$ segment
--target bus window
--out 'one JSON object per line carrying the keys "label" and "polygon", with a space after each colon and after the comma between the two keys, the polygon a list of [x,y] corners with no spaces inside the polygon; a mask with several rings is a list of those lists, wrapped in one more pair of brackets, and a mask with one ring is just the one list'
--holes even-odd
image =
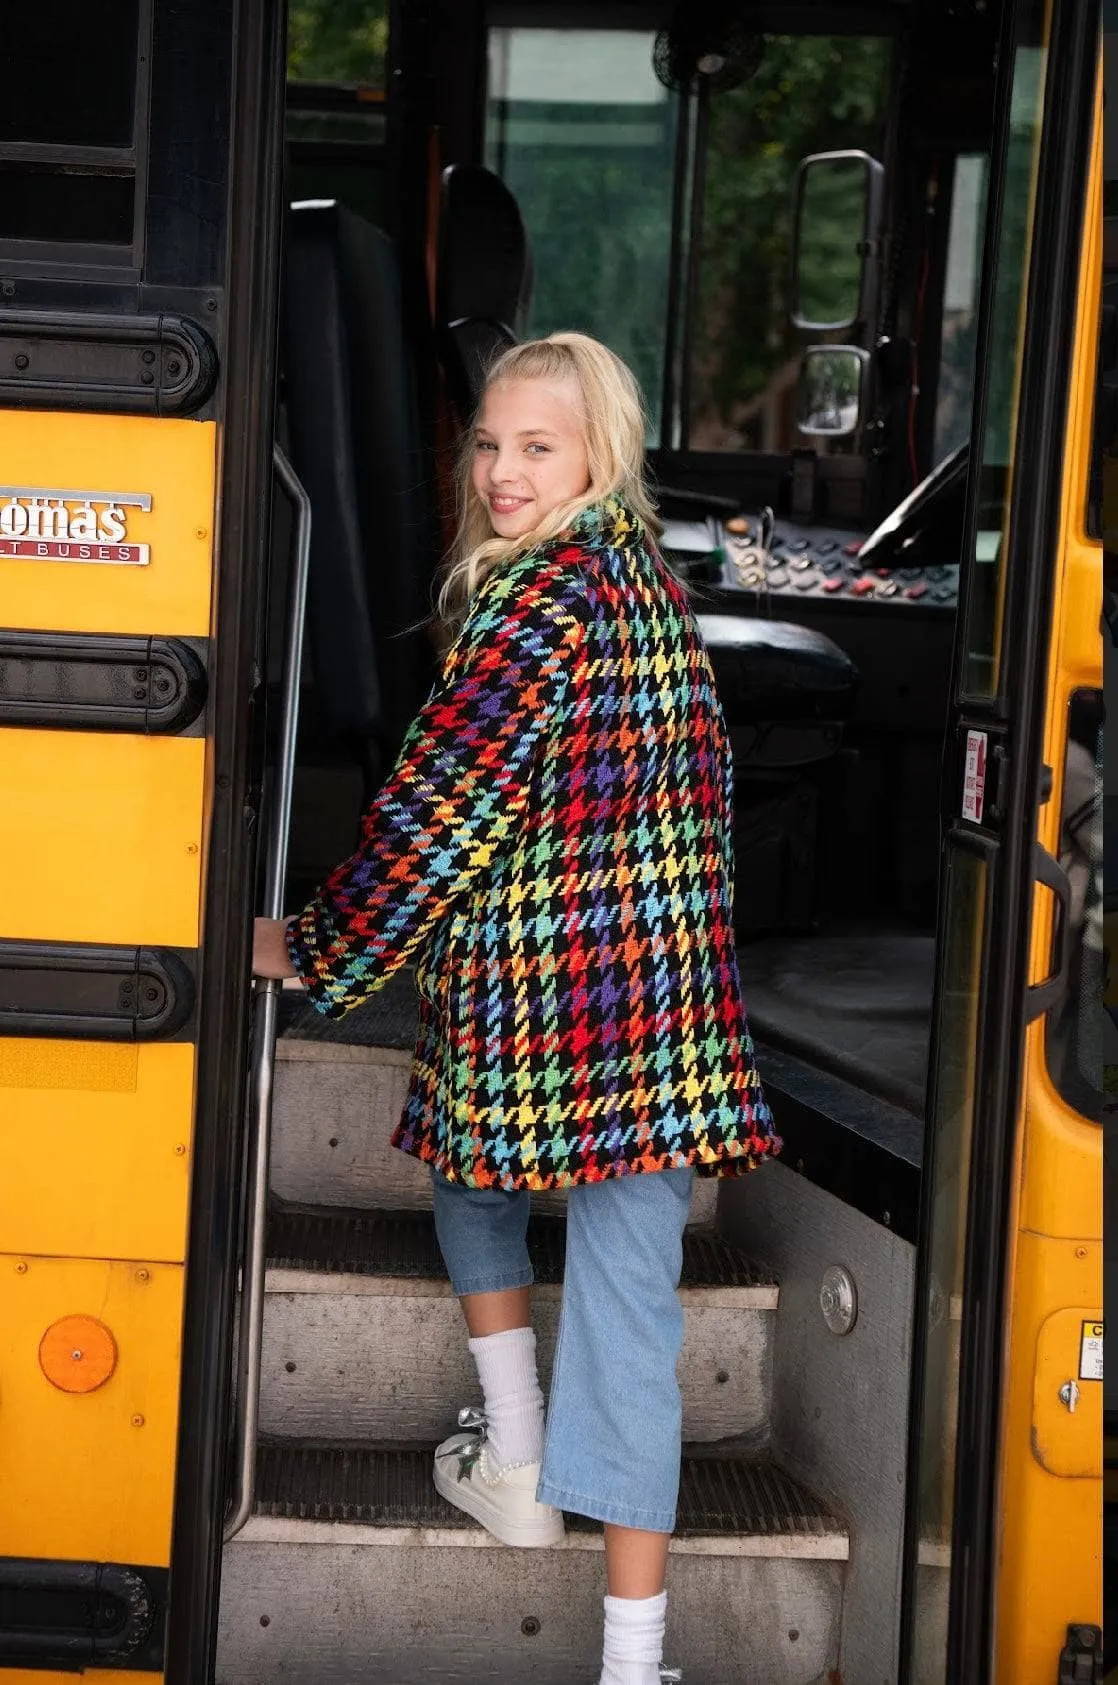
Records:
{"label": "bus window", "polygon": [[293,0],[288,13],[288,81],[344,84],[381,88],[385,86],[388,43],[388,0]]}
{"label": "bus window", "polygon": [[989,160],[985,154],[964,154],[955,159],[949,224],[936,404],[934,461],[939,463],[970,438],[979,282],[985,223]]}
{"label": "bus window", "polygon": [[285,131],[287,146],[286,194],[289,200],[334,199],[368,220],[381,226],[385,220],[385,154],[387,59],[389,31],[388,0],[357,0],[342,6],[327,0],[304,0],[291,6],[289,16]]}
{"label": "bus window", "polygon": [[8,8],[4,21],[4,52],[8,69],[0,112],[0,147],[15,141],[26,154],[27,147],[131,148],[133,141],[137,43],[140,24],[140,0],[116,0],[110,8],[69,4],[50,8],[32,6]]}
{"label": "bus window", "polygon": [[1044,48],[1021,48],[1015,66],[1003,206],[1004,229],[995,272],[989,375],[979,487],[979,514],[970,591],[967,646],[964,656],[962,689],[971,698],[991,697],[998,693],[1004,600],[1006,526],[1011,494],[1009,470],[1013,450],[1019,368],[1016,355],[1028,279],[1027,262],[1033,211],[1032,189],[1045,87],[1046,59]]}
{"label": "bus window", "polygon": [[144,173],[151,22],[151,0],[125,0],[113,7],[19,8],[5,19],[4,46],[7,63],[20,71],[7,75],[0,117],[0,257],[13,262],[46,261],[124,266],[140,262],[141,220],[138,187]]}
{"label": "bus window", "polygon": [[742,86],[710,95],[695,299],[689,434],[683,448],[719,451],[786,450],[803,443],[794,426],[796,385],[805,337],[789,320],[792,185],[802,157],[840,147],[881,155],[893,49],[889,38],[772,35],[763,37],[764,50],[758,68]]}
{"label": "bus window", "polygon": [[[634,370],[653,411],[651,444],[658,443],[655,405],[663,380],[672,224],[673,163],[678,102],[657,80],[652,67],[652,30],[496,27],[490,30],[484,162],[505,180],[517,199],[533,247],[533,297],[525,333],[532,336],[573,328],[604,339]],[[571,238],[578,242],[578,262],[572,262]]]}

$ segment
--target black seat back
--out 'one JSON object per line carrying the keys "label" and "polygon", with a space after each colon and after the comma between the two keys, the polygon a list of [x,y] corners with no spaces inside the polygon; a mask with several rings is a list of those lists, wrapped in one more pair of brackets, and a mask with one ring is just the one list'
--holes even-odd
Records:
{"label": "black seat back", "polygon": [[435,542],[425,459],[422,451],[413,364],[403,333],[399,278],[393,244],[386,234],[331,200],[294,205],[289,217],[282,337],[291,458],[312,504],[312,543],[307,619],[319,720],[331,734],[358,740],[366,766],[370,749],[382,765],[393,756],[429,684],[429,665],[423,633],[402,633],[430,613],[429,591]]}
{"label": "black seat back", "polygon": [[530,299],[531,269],[529,242],[515,197],[497,175],[481,166],[456,163],[443,172],[436,288],[436,321],[439,352],[453,402],[463,422],[468,422],[476,409],[489,367],[498,354],[518,339]]}

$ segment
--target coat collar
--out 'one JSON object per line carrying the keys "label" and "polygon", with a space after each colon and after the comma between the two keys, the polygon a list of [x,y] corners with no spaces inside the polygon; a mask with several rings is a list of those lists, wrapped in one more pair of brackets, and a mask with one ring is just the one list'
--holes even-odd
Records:
{"label": "coat collar", "polygon": [[593,549],[617,549],[642,540],[644,536],[644,525],[639,517],[616,492],[589,506],[578,514],[558,537],[562,541],[572,541]]}

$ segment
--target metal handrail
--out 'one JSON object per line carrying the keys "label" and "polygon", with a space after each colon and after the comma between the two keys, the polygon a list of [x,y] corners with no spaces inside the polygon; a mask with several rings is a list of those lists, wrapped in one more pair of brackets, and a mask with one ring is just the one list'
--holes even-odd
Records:
{"label": "metal handrail", "polygon": [[[280,981],[261,979],[256,988],[247,1149],[248,1216],[242,1273],[235,1404],[235,1464],[223,1535],[226,1543],[242,1529],[253,1511],[259,1414],[273,1084]],[[282,918],[294,771],[303,637],[311,536],[311,507],[309,497],[278,444],[272,452],[276,477],[295,510],[294,561],[288,600],[281,707],[281,729],[273,811],[265,858],[264,917]]]}

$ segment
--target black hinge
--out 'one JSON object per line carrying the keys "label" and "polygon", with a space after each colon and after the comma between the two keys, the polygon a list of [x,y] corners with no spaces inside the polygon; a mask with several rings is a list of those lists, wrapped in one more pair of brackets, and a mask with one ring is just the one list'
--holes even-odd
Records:
{"label": "black hinge", "polygon": [[87,1665],[133,1671],[163,1671],[163,1641],[168,1579],[167,1569],[125,1564],[4,1557],[0,1561],[0,1666],[75,1671]]}
{"label": "black hinge", "polygon": [[191,967],[192,951],[163,948],[117,947],[4,940],[0,941],[0,1035],[119,1041],[166,1040],[182,1036],[195,1008],[195,985]]}
{"label": "black hinge", "polygon": [[1103,1669],[1102,1631],[1098,1626],[1076,1623],[1067,1626],[1067,1642],[1060,1655],[1057,1685],[1102,1685]]}
{"label": "black hinge", "polygon": [[206,331],[187,318],[168,314],[128,317],[70,312],[43,312],[0,309],[0,406],[95,409],[165,416],[190,415],[201,408],[215,386],[218,368],[217,353]]}
{"label": "black hinge", "polygon": [[195,650],[181,639],[134,636],[70,635],[22,631],[0,631],[0,725],[151,734],[180,734],[198,720],[206,701],[206,672]]}

